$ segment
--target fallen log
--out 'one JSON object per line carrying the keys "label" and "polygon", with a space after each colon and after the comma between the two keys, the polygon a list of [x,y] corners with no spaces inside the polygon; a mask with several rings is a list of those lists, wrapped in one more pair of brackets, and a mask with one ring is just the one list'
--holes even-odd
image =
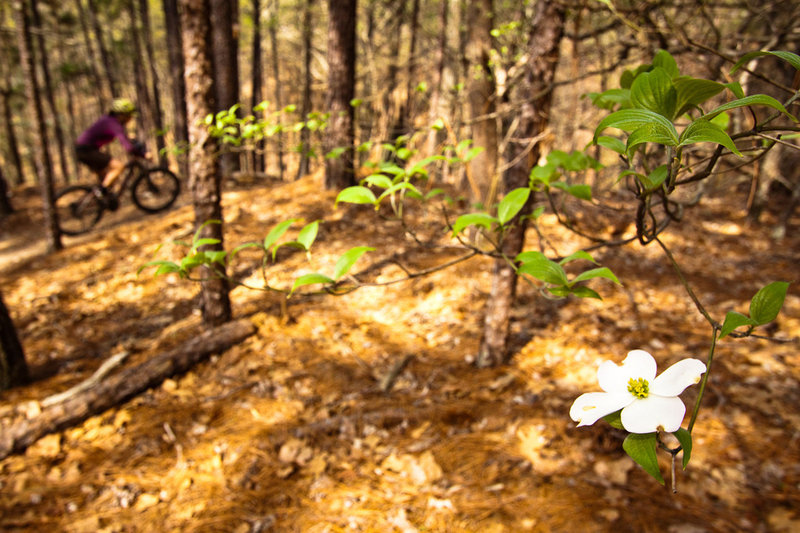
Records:
{"label": "fallen log", "polygon": [[62,401],[45,405],[38,414],[29,418],[14,421],[10,425],[0,428],[0,461],[11,454],[21,452],[42,437],[75,425],[94,415],[120,404],[148,389],[158,385],[171,376],[185,372],[214,353],[218,353],[254,334],[256,328],[249,320],[243,319],[228,323],[202,333],[175,350],[155,356],[140,364],[107,377],[87,388],[79,387]]}

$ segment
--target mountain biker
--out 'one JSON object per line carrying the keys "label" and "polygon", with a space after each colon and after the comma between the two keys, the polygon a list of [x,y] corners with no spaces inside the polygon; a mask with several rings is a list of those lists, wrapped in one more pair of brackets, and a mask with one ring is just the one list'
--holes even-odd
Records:
{"label": "mountain biker", "polygon": [[90,168],[98,177],[102,186],[107,188],[111,186],[123,171],[125,163],[114,158],[101,148],[111,143],[114,139],[118,139],[120,143],[128,153],[141,157],[146,157],[146,150],[143,144],[133,141],[126,136],[125,125],[137,114],[136,106],[131,100],[124,98],[118,98],[113,101],[109,112],[101,117],[77,137],[75,150],[79,161]]}

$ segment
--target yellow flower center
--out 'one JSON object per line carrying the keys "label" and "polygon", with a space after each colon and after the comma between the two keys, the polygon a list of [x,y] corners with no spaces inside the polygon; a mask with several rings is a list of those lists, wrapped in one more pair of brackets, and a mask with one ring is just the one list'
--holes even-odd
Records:
{"label": "yellow flower center", "polygon": [[630,378],[628,385],[628,391],[634,396],[639,399],[643,399],[649,396],[649,383],[646,379],[642,378],[636,378],[638,379]]}

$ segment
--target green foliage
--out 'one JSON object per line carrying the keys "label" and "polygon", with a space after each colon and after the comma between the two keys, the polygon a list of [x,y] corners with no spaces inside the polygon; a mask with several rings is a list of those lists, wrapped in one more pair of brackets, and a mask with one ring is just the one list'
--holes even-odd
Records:
{"label": "green foliage", "polygon": [[690,461],[692,449],[692,440],[691,433],[687,430],[683,428],[679,428],[676,432],[672,432],[679,442],[683,453],[682,467],[685,469]]}
{"label": "green foliage", "polygon": [[527,251],[518,255],[515,259],[521,265],[516,269],[519,275],[526,274],[544,283],[546,289],[552,296],[560,298],[571,295],[583,298],[591,298],[602,299],[598,293],[579,283],[599,278],[604,278],[619,284],[618,279],[608,267],[593,268],[582,272],[570,280],[562,266],[576,260],[587,260],[596,264],[591,255],[584,251],[579,251],[557,262],[549,259],[542,253],[538,251]]}
{"label": "green foliage", "polygon": [[657,433],[641,434],[632,434],[627,436],[623,442],[623,448],[627,454],[649,474],[661,484],[665,483],[660,471],[656,454],[657,438]]}
{"label": "green foliage", "polygon": [[734,311],[728,312],[720,330],[720,339],[725,337],[741,326],[749,326],[746,332],[747,336],[757,327],[767,324],[775,320],[784,302],[788,290],[789,282],[773,282],[759,290],[751,299],[749,311],[749,317]]}

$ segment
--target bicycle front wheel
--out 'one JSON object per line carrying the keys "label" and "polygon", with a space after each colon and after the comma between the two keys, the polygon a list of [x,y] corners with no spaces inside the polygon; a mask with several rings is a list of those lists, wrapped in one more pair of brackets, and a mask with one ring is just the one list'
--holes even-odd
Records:
{"label": "bicycle front wheel", "polygon": [[55,206],[59,228],[62,233],[68,235],[78,235],[89,231],[99,220],[102,215],[104,208],[100,200],[96,195],[93,187],[84,185],[73,185],[62,190],[56,195]]}
{"label": "bicycle front wheel", "polygon": [[171,171],[165,168],[154,168],[146,171],[136,178],[132,186],[132,199],[136,206],[147,212],[157,212],[168,208],[174,203],[180,192],[180,181]]}

